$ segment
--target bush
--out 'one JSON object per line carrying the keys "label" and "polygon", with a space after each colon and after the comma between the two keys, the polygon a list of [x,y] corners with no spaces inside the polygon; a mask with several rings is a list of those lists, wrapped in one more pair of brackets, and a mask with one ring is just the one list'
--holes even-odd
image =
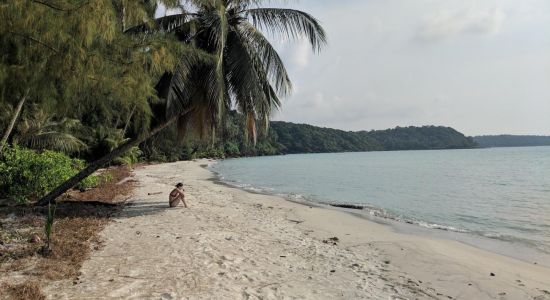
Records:
{"label": "bush", "polygon": [[233,157],[239,156],[241,153],[241,152],[237,143],[229,141],[225,143],[225,152],[228,156]]}
{"label": "bush", "polygon": [[129,150],[122,156],[115,159],[113,163],[127,166],[131,166],[139,162],[141,157],[143,153],[139,148],[140,147],[134,147]]}
{"label": "bush", "polygon": [[[84,168],[84,161],[77,159],[72,159],[62,153],[51,151],[37,152],[33,150],[16,147],[8,147],[4,149],[2,158],[0,160],[0,198],[8,198],[20,203],[25,203],[31,200],[37,200]],[[78,184],[84,186],[91,187],[98,184],[99,180],[96,176],[90,176]]]}

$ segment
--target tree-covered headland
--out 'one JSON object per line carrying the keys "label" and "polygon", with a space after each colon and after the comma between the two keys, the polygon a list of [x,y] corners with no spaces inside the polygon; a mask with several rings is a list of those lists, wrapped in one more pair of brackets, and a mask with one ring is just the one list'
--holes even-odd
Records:
{"label": "tree-covered headland", "polygon": [[206,157],[232,157],[311,153],[350,152],[407,150],[459,149],[474,148],[478,145],[470,138],[451,128],[439,126],[407,127],[398,127],[386,130],[360,131],[354,132],[279,121],[271,122],[269,130],[259,135],[255,147],[248,143],[241,125],[245,122],[242,116],[235,112],[231,112],[226,120],[225,128],[216,139],[214,143],[202,143],[195,140],[188,140],[182,144],[177,142],[177,136],[175,132],[168,131],[144,144],[143,152],[147,159],[157,161],[170,161]]}

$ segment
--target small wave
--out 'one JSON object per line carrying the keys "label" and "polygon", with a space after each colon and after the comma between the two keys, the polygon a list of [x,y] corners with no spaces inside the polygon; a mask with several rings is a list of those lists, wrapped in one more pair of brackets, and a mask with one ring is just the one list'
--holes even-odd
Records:
{"label": "small wave", "polygon": [[328,205],[335,207],[348,209],[361,210],[367,212],[371,216],[382,218],[419,226],[425,228],[441,230],[448,231],[465,233],[469,232],[468,230],[455,227],[452,226],[426,222],[402,217],[394,214],[386,210],[381,208],[363,204],[347,203],[328,203]]}
{"label": "small wave", "polygon": [[487,238],[498,240],[514,244],[520,244],[527,245],[531,248],[534,248],[546,253],[550,253],[550,247],[539,241],[534,240],[505,234],[501,234],[493,232],[477,232],[475,233]]}
{"label": "small wave", "polygon": [[437,229],[447,231],[457,232],[466,233],[471,232],[465,229],[462,229],[451,226],[444,225],[433,223],[421,222],[417,222],[417,226],[418,225],[422,227],[433,229]]}
{"label": "small wave", "polygon": [[[395,214],[382,208],[362,203],[326,202],[297,193],[278,193],[272,188],[259,187],[236,181],[228,180],[219,173],[216,173],[218,180],[224,184],[252,192],[280,196],[297,203],[312,205],[319,204],[347,210],[369,215],[375,217],[413,225],[425,228],[444,231],[462,233],[466,233],[486,238],[503,241],[509,243],[517,243],[529,246],[545,253],[550,253],[550,248],[541,242],[510,235],[466,229],[453,226],[429,222]],[[465,221],[482,224],[477,220],[471,216],[465,215],[459,215],[459,218]],[[508,228],[520,231],[525,231],[525,228],[508,225]],[[544,224],[541,227],[549,227],[550,225]]]}

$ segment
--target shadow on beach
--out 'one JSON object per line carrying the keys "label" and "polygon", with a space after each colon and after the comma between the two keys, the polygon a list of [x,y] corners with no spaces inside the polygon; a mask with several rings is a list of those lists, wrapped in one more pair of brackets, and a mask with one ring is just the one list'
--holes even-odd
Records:
{"label": "shadow on beach", "polygon": [[114,216],[115,219],[124,218],[130,218],[134,217],[141,216],[153,215],[167,210],[174,209],[169,207],[167,200],[166,203],[153,201],[140,201],[137,199],[124,205],[124,209]]}

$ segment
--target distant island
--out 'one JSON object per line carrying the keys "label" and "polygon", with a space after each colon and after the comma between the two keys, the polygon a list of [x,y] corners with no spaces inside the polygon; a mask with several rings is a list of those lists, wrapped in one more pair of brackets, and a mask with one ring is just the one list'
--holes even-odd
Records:
{"label": "distant island", "polygon": [[477,136],[473,138],[476,143],[481,147],[485,148],[492,147],[517,147],[540,146],[550,146],[550,136],[521,135],[487,135],[483,136]]}

